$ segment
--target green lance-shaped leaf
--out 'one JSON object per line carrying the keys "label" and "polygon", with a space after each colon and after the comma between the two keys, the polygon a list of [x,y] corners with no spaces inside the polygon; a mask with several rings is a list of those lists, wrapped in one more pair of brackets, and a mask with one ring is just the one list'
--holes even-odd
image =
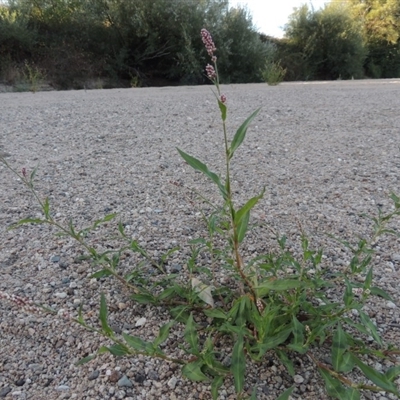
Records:
{"label": "green lance-shaped leaf", "polygon": [[227,109],[226,105],[219,100],[218,99],[218,104],[221,112],[221,116],[222,120],[223,121],[225,122],[227,114]]}
{"label": "green lance-shaped leaf", "polygon": [[319,370],[325,382],[326,388],[328,395],[340,400],[344,399],[346,390],[339,380],[333,377],[329,372],[324,369],[319,369]]}
{"label": "green lance-shaped leaf", "polygon": [[175,321],[169,321],[169,322],[163,325],[160,329],[159,334],[153,343],[155,348],[156,347],[158,346],[166,340],[169,334],[170,329],[175,323]]}
{"label": "green lance-shaped leaf", "polygon": [[157,300],[153,295],[149,294],[133,294],[132,296],[131,294],[131,299],[141,304],[154,304],[158,301]]}
{"label": "green lance-shaped leaf", "polygon": [[182,375],[189,379],[189,380],[197,382],[202,381],[208,380],[208,377],[203,373],[201,369],[203,365],[204,365],[202,360],[196,360],[196,361],[188,363],[182,368]]}
{"label": "green lance-shaped leaf", "polygon": [[117,215],[116,213],[112,213],[114,214],[109,214],[107,215],[103,218],[95,221],[92,228],[94,229],[97,228],[100,224],[108,222],[114,219]]}
{"label": "green lance-shaped leaf", "polygon": [[307,347],[304,346],[304,335],[305,329],[303,324],[294,316],[293,315],[292,324],[292,328],[293,338],[292,343],[290,343],[287,347],[301,354],[303,354],[307,351]]}
{"label": "green lance-shaped leaf", "polygon": [[111,328],[108,325],[107,319],[108,317],[108,313],[106,301],[104,294],[102,292],[101,297],[100,308],[99,317],[102,327],[103,330],[107,336],[113,336],[113,332]]}
{"label": "green lance-shaped leaf", "polygon": [[199,160],[192,156],[191,156],[178,148],[177,149],[182,158],[193,168],[203,173],[204,174],[216,184],[219,188],[225,200],[226,198],[227,200],[227,193],[225,188],[222,184],[218,175],[213,172],[209,170],[207,166]]}
{"label": "green lance-shaped leaf", "polygon": [[379,372],[365,364],[357,357],[353,356],[353,361],[360,369],[366,377],[376,385],[381,388],[387,391],[395,394],[400,395],[399,391],[396,387],[386,375]]}
{"label": "green lance-shaped leaf", "polygon": [[98,354],[92,354],[90,355],[89,355],[81,359],[77,362],[74,364],[77,366],[85,364],[89,362],[98,356],[96,355]]}
{"label": "green lance-shaped leaf", "polygon": [[204,314],[208,317],[214,318],[223,319],[225,320],[229,318],[227,314],[221,309],[205,309],[204,312]]}
{"label": "green lance-shaped leaf", "polygon": [[246,133],[249,125],[259,112],[261,108],[259,108],[251,114],[243,123],[238,129],[231,143],[231,145],[229,151],[229,158],[230,160],[233,156],[236,150],[241,144],[245,138]]}
{"label": "green lance-shaped leaf", "polygon": [[152,355],[156,352],[154,346],[152,342],[147,342],[138,337],[131,336],[127,334],[123,333],[123,337],[126,342],[129,346],[130,347],[137,351],[146,353],[150,355]]}
{"label": "green lance-shaped leaf", "polygon": [[223,383],[224,377],[222,376],[216,375],[218,376],[215,376],[212,382],[211,388],[211,392],[213,400],[217,400],[218,398],[218,392]]}
{"label": "green lance-shaped leaf", "polygon": [[27,218],[19,220],[17,223],[16,223],[12,225],[7,229],[10,230],[14,229],[20,225],[32,223],[33,224],[42,224],[47,222],[48,221],[37,218]]}
{"label": "green lance-shaped leaf", "polygon": [[234,220],[235,223],[238,224],[240,223],[241,219],[243,219],[245,215],[249,213],[251,210],[263,196],[265,192],[265,188],[263,188],[262,193],[261,191],[260,195],[254,197],[247,201],[245,205],[244,205],[235,213]]}
{"label": "green lance-shaped leaf", "polygon": [[294,389],[294,386],[292,386],[292,387],[284,391],[277,399],[278,400],[288,400]]}
{"label": "green lance-shaped leaf", "polygon": [[195,323],[194,324],[193,314],[191,313],[187,321],[184,333],[184,337],[190,347],[190,351],[194,354],[199,354],[198,343],[198,336]]}
{"label": "green lance-shaped leaf", "polygon": [[286,368],[289,373],[292,377],[295,375],[295,371],[293,363],[289,358],[287,354],[283,351],[278,349],[275,349],[275,351],[277,355],[282,363]]}
{"label": "green lance-shaped leaf", "polygon": [[400,365],[398,365],[390,368],[386,371],[385,376],[392,382],[398,377],[400,376]]}
{"label": "green lance-shaped leaf", "polygon": [[380,346],[384,346],[381,338],[378,332],[377,328],[366,313],[362,311],[359,311],[360,319],[371,335]]}
{"label": "green lance-shaped leaf", "polygon": [[349,352],[345,352],[347,353],[344,353],[340,367],[340,372],[345,373],[352,371],[354,368],[354,363],[352,354]]}
{"label": "green lance-shaped leaf", "polygon": [[123,337],[127,344],[133,349],[139,351],[145,351],[146,347],[147,347],[147,343],[141,339],[141,338],[129,335],[125,333],[123,333]]}
{"label": "green lance-shaped leaf", "polygon": [[364,290],[366,289],[370,289],[372,283],[373,273],[373,268],[372,266],[369,270],[365,279],[364,286]]}
{"label": "green lance-shaped leaf", "polygon": [[348,307],[352,304],[354,297],[353,291],[352,290],[353,288],[350,282],[346,279],[345,278],[346,286],[346,287],[344,295],[344,302],[346,307]]}
{"label": "green lance-shaped leaf", "polygon": [[50,218],[50,206],[48,197],[46,197],[46,198],[43,205],[43,212],[45,216],[45,217],[48,221]]}
{"label": "green lance-shaped leaf", "polygon": [[242,392],[244,385],[245,371],[246,367],[245,363],[244,342],[242,333],[239,334],[232,352],[232,360],[231,369],[234,379],[235,389],[238,394]]}
{"label": "green lance-shaped leaf", "polygon": [[370,290],[372,295],[378,296],[390,301],[393,301],[393,298],[385,291],[380,288],[373,286],[375,287],[371,287]]}
{"label": "green lance-shaped leaf", "polygon": [[108,350],[112,355],[117,356],[122,356],[130,354],[130,353],[129,349],[125,346],[120,344],[115,344],[110,347],[107,347]]}
{"label": "green lance-shaped leaf", "polygon": [[342,371],[341,367],[343,359],[343,356],[347,349],[348,345],[346,335],[342,328],[339,322],[333,337],[332,348],[331,355],[332,353],[332,364],[336,372],[337,371]]}
{"label": "green lance-shaped leaf", "polygon": [[106,269],[101,269],[103,270],[98,271],[90,276],[92,277],[90,278],[97,278],[95,279],[106,277],[112,275],[112,272],[110,270]]}
{"label": "green lance-shaped leaf", "polygon": [[243,239],[244,240],[247,230],[250,217],[250,212],[247,212],[242,218],[238,224],[237,225],[237,239],[238,243],[242,243]]}
{"label": "green lance-shaped leaf", "polygon": [[360,391],[354,388],[347,388],[345,392],[345,395],[344,400],[360,400],[361,397],[360,392]]}

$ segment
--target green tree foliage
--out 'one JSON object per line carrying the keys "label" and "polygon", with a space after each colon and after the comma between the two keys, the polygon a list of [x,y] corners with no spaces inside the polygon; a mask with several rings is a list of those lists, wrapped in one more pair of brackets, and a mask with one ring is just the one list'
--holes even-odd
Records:
{"label": "green tree foliage", "polygon": [[364,38],[368,49],[368,55],[365,64],[365,71],[368,76],[376,78],[381,78],[400,77],[400,0],[350,0],[352,14],[354,18],[362,22]]}
{"label": "green tree foliage", "polygon": [[35,46],[37,45],[37,32],[33,29],[28,29],[28,20],[15,11],[11,11],[8,7],[0,4],[0,73],[1,75],[7,83],[14,83],[18,72],[16,66],[17,65],[27,58],[32,58]]}
{"label": "green tree foliage", "polygon": [[[206,54],[199,35],[201,28],[205,27],[211,31],[221,44],[218,52],[219,64],[226,73],[221,79],[226,82],[246,82],[259,80],[259,69],[265,60],[265,47],[252,24],[250,15],[241,8],[229,8],[228,0],[39,0],[10,0],[6,11],[16,16],[13,23],[21,24],[24,20],[23,31],[28,37],[34,31],[37,35],[37,43],[30,51],[40,62],[55,86],[63,88],[78,86],[89,77],[107,77],[120,83],[133,80],[151,84],[159,80],[190,84],[207,82],[202,71],[206,63]],[[30,58],[26,46],[22,46],[25,53],[19,58]],[[8,45],[2,50],[14,59]]]}
{"label": "green tree foliage", "polygon": [[352,18],[347,7],[341,4],[330,3],[321,10],[315,12],[305,5],[295,10],[286,26],[285,33],[286,38],[281,45],[281,52],[283,59],[283,65],[288,69],[290,77],[296,79],[336,79],[340,78],[363,77],[363,65],[366,55],[366,50],[364,46],[362,31],[360,24]]}

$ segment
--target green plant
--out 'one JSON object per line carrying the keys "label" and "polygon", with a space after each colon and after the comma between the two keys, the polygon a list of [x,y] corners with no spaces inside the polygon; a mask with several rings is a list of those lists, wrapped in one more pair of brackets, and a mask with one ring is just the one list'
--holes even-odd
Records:
{"label": "green plant", "polygon": [[41,69],[34,65],[35,64],[30,64],[27,60],[24,64],[25,67],[23,71],[24,79],[28,82],[30,86],[29,90],[33,92],[34,93],[38,90],[38,86],[40,82],[44,80],[45,76]]}
{"label": "green plant", "polygon": [[[93,278],[114,277],[130,291],[132,301],[168,309],[172,319],[162,326],[154,340],[149,341],[137,336],[115,333],[108,324],[108,313],[105,295],[101,295],[99,314],[100,327],[92,326],[85,321],[81,308],[77,317],[64,316],[97,333],[113,342],[85,358],[80,363],[88,362],[98,355],[107,352],[117,356],[147,355],[179,364],[183,375],[190,380],[210,382],[212,398],[217,399],[219,390],[226,379],[233,378],[237,399],[244,399],[246,392],[246,364],[263,362],[269,352],[274,352],[291,376],[295,374],[294,356],[307,357],[314,363],[324,381],[328,395],[338,399],[360,399],[362,391],[385,392],[400,397],[399,389],[395,382],[400,374],[400,365],[396,364],[395,356],[400,354],[399,349],[383,341],[376,326],[363,307],[371,296],[390,297],[387,293],[373,284],[372,243],[381,234],[397,234],[388,227],[388,222],[400,214],[400,198],[393,194],[394,210],[387,214],[379,211],[377,216],[372,218],[373,231],[370,239],[358,239],[356,243],[340,240],[353,254],[350,264],[345,270],[333,270],[325,263],[322,250],[313,250],[305,233],[301,234],[301,255],[295,255],[287,250],[286,237],[277,235],[278,251],[247,259],[243,255],[242,246],[249,228],[250,212],[263,197],[264,190],[238,207],[233,194],[231,173],[231,162],[244,140],[249,126],[261,109],[256,110],[243,122],[231,139],[228,134],[226,123],[228,114],[227,99],[220,88],[215,45],[209,32],[203,29],[202,38],[212,62],[206,66],[206,74],[216,87],[215,95],[221,116],[225,159],[225,175],[221,177],[209,169],[204,163],[180,149],[179,154],[192,167],[206,176],[219,190],[222,200],[220,204],[206,203],[213,211],[209,214],[203,213],[207,234],[189,242],[191,254],[187,261],[187,270],[182,274],[168,274],[165,267],[168,257],[178,249],[172,248],[157,260],[153,260],[145,249],[127,236],[121,222],[118,227],[121,238],[125,243],[120,249],[99,252],[91,241],[89,233],[114,218],[114,214],[108,215],[86,228],[77,229],[71,221],[66,227],[53,218],[48,199],[41,200],[33,185],[36,169],[29,176],[24,168],[20,174],[3,159],[6,166],[14,172],[30,190],[42,209],[43,217],[23,219],[11,227],[33,223],[51,225],[80,243],[98,268]],[[172,328],[182,330],[185,344],[176,343],[187,355],[179,358],[166,354],[162,344],[167,339]],[[142,260],[130,273],[124,275],[119,268],[122,252],[136,252]],[[42,310],[39,306],[19,297],[0,292],[0,297],[34,312]],[[387,359],[394,363],[392,367],[381,373],[369,365],[373,359]],[[329,365],[318,357],[320,349],[329,350],[331,358]],[[231,363],[223,363],[218,355],[221,348],[231,356]],[[356,369],[366,377],[365,381],[353,380],[351,372]],[[279,400],[288,399],[294,388],[282,392]],[[200,259],[203,253],[209,254],[210,264],[203,264]],[[150,266],[157,272],[150,279],[147,272]],[[227,284],[222,278],[231,277]],[[365,338],[372,337],[372,345]],[[251,397],[256,398],[256,390]]]}
{"label": "green plant", "polygon": [[284,78],[286,73],[286,69],[285,69],[281,66],[279,62],[267,61],[264,66],[264,67],[261,71],[262,78],[264,82],[268,83],[268,85],[273,85],[271,86],[277,85],[282,82]]}

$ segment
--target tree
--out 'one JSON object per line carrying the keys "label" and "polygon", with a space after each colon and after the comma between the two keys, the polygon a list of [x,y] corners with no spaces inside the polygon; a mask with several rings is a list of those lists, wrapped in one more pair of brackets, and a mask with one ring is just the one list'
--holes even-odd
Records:
{"label": "tree", "polygon": [[285,28],[286,49],[283,53],[290,56],[284,63],[290,70],[290,63],[294,61],[298,69],[298,74],[305,79],[336,79],[340,78],[363,77],[363,65],[366,55],[361,26],[358,22],[352,19],[347,6],[340,3],[331,3],[321,10],[315,11],[310,9],[305,5],[295,10]]}
{"label": "tree", "polygon": [[368,55],[365,62],[366,75],[376,78],[400,77],[400,0],[350,0],[353,18],[361,21],[363,26],[363,32],[368,50]]}

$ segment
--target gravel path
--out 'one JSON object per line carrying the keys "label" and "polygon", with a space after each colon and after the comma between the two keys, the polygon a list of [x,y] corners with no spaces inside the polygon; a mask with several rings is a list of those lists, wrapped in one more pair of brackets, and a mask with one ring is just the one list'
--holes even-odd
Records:
{"label": "gravel path", "polygon": [[[74,220],[77,226],[85,226],[95,219],[116,211],[129,233],[156,255],[179,244],[183,247],[169,264],[180,270],[189,240],[205,233],[197,211],[188,199],[186,187],[194,188],[213,199],[218,195],[204,178],[190,169],[177,155],[176,146],[204,160],[215,171],[222,172],[222,139],[218,114],[210,87],[178,87],[111,90],[0,94],[0,151],[14,167],[30,170],[39,165],[35,186],[43,197],[47,195],[59,221]],[[236,128],[256,107],[263,106],[233,164],[234,186],[238,188],[237,201],[242,201],[266,186],[266,195],[252,216],[255,223],[271,225],[287,236],[295,252],[299,236],[299,223],[312,239],[313,247],[325,247],[326,261],[335,269],[347,264],[350,255],[324,233],[350,240],[368,234],[370,225],[360,214],[374,214],[379,206],[389,211],[392,204],[388,196],[393,191],[400,195],[400,80],[348,81],[324,83],[286,83],[276,87],[259,84],[223,86],[228,99],[230,129]],[[119,359],[106,355],[78,368],[74,363],[106,342],[101,338],[59,318],[27,314],[5,301],[0,301],[0,397],[22,399],[210,399],[209,388],[205,383],[195,384],[182,379],[177,368],[172,365],[143,357]],[[113,280],[90,280],[92,266],[76,257],[82,252],[72,240],[56,236],[48,227],[26,226],[10,231],[5,229],[20,218],[37,215],[39,210],[27,191],[7,169],[0,165],[0,290],[27,297],[37,302],[74,313],[82,302],[85,314],[95,323],[101,290],[105,293],[111,308],[110,319],[114,329],[153,338],[159,326],[169,319],[165,311],[131,303],[127,293]],[[375,281],[393,296],[394,304],[378,298],[366,308],[385,340],[400,344],[400,241],[392,236],[376,242]],[[294,382],[272,356],[266,364],[248,371],[247,389],[257,386],[260,399],[274,399]],[[294,399],[327,399],[321,379],[307,359],[297,359]],[[274,245],[268,230],[263,228],[250,236],[246,244],[248,255],[267,250]],[[224,389],[220,399],[235,399],[232,384]],[[382,393],[364,398],[381,400],[390,399],[390,395]],[[110,223],[98,232],[99,238],[115,225]],[[182,331],[177,328],[174,338],[181,342]],[[389,364],[383,363],[375,368],[386,370]],[[136,323],[143,317],[147,318],[143,326]],[[127,265],[134,265],[134,260],[125,260]]]}

